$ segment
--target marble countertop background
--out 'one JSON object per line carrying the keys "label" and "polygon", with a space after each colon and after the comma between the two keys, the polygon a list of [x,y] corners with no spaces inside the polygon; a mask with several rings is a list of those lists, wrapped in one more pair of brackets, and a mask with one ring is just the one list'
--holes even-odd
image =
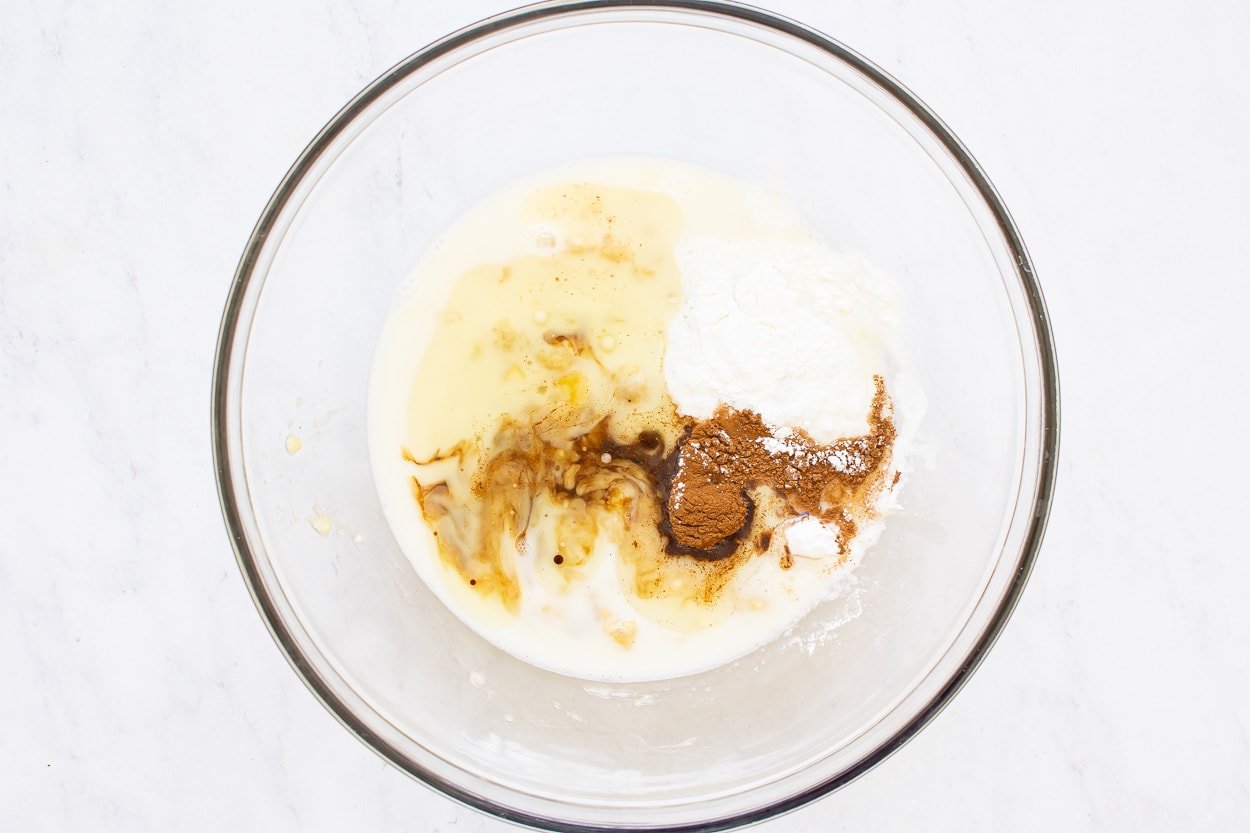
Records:
{"label": "marble countertop background", "polygon": [[[509,829],[446,800],[390,769],[335,722],[296,678],[266,632],[239,577],[216,504],[207,431],[210,365],[221,307],[243,243],[275,184],[303,146],[344,101],[384,69],[436,36],[508,5],[498,2],[224,0],[214,3],[8,1],[0,18],[0,662],[0,828],[18,831],[384,830],[477,832]],[[771,831],[979,831],[1226,830],[1250,828],[1250,555],[1247,541],[1250,379],[1250,7],[1243,3],[805,2],[768,4],[828,32],[882,64],[936,110],[976,154],[1010,205],[1038,263],[1054,322],[1063,379],[1064,433],[1058,494],[1043,555],[1013,622],[973,681],[925,732],[882,766],[838,794],[760,829]]]}

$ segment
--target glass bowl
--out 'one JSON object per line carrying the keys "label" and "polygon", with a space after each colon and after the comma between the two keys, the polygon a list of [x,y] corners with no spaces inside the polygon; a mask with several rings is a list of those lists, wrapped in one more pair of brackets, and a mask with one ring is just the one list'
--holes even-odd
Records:
{"label": "glass bowl", "polygon": [[[421,50],[370,84],[321,131],[283,179],[247,243],[224,313],[215,369],[212,430],[221,503],[244,577],[273,636],[311,690],[344,725],[391,764],[456,800],[509,820],[557,830],[720,829],[761,820],[830,792],[877,764],[923,727],[962,685],[1004,626],[1036,558],[1052,493],[1058,436],[1057,373],[1044,304],[1027,253],[1004,205],[970,155],[935,115],[881,69],[824,35],[757,9],[714,2],[586,2],[528,6],[467,28]],[[736,177],[780,183],[827,246],[862,253],[902,285],[909,302],[909,348],[928,403],[903,504],[859,569],[855,589],[818,607],[787,635],[730,665],[679,680],[618,685],[584,682],[529,666],[487,644],[435,600],[401,553],[383,517],[369,468],[365,405],[374,344],[396,291],[429,244],[465,209],[520,176],[583,158],[638,153],[697,163]]]}

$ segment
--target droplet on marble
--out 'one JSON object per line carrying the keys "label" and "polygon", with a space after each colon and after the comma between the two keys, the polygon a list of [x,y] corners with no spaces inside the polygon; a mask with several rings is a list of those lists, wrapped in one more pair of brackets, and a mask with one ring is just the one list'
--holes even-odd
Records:
{"label": "droplet on marble", "polygon": [[321,507],[314,507],[314,513],[309,519],[310,524],[317,533],[323,536],[329,535],[333,529],[332,521]]}

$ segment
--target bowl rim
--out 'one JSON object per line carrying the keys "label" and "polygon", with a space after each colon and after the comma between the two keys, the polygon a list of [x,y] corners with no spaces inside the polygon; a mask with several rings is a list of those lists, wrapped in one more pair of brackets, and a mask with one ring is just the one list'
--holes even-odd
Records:
{"label": "bowl rim", "polygon": [[922,709],[868,755],[843,771],[796,794],[742,813],[664,828],[673,831],[719,831],[757,823],[797,809],[839,789],[875,767],[908,742],[945,707],[981,664],[1013,613],[1037,559],[1053,502],[1059,449],[1060,405],[1057,361],[1049,317],[1033,263],[1009,211],[984,171],[949,127],[912,92],[866,58],[827,35],[776,13],[727,0],[555,0],[519,7],[466,26],[414,52],[367,85],[330,120],[300,154],[269,199],[248,240],[232,280],[218,332],[211,393],[211,429],[215,476],[220,506],[241,573],[258,610],[281,652],[310,691],[344,727],[393,767],[455,801],[498,818],[528,827],[570,833],[592,833],[647,828],[570,822],[522,811],[488,800],[422,767],[366,725],[321,677],[292,634],[261,577],[256,558],[247,542],[241,505],[230,460],[227,405],[230,370],[246,294],[263,249],[282,212],[316,162],[355,118],[409,75],[432,62],[486,36],[534,22],[586,11],[643,10],[693,12],[751,24],[814,46],[857,71],[913,114],[954,159],[991,213],[1012,256],[1028,310],[1040,362],[1040,443],[1035,497],[1016,568],[996,611],[960,666]]}

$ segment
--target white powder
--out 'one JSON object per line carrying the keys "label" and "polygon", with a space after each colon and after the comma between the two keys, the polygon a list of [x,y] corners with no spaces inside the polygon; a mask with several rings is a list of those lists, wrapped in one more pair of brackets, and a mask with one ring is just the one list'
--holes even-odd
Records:
{"label": "white powder", "polygon": [[867,470],[867,462],[863,457],[853,454],[844,448],[813,449],[802,443],[787,438],[792,434],[787,428],[774,429],[773,436],[759,438],[758,443],[767,453],[776,457],[784,457],[809,466],[822,462],[828,463],[837,471],[853,475],[862,474]]}
{"label": "white powder", "polygon": [[784,535],[788,551],[794,555],[809,558],[821,558],[839,552],[840,534],[836,526],[823,524],[814,517],[806,516],[784,526]]}
{"label": "white powder", "polygon": [[863,432],[874,392],[873,374],[889,376],[897,321],[898,296],[892,285],[861,258],[835,254],[813,241],[792,239],[726,240],[706,236],[686,238],[676,249],[685,298],[669,327],[664,369],[669,390],[680,412],[706,420],[720,403],[757,412],[770,427],[801,427],[822,444]]}

